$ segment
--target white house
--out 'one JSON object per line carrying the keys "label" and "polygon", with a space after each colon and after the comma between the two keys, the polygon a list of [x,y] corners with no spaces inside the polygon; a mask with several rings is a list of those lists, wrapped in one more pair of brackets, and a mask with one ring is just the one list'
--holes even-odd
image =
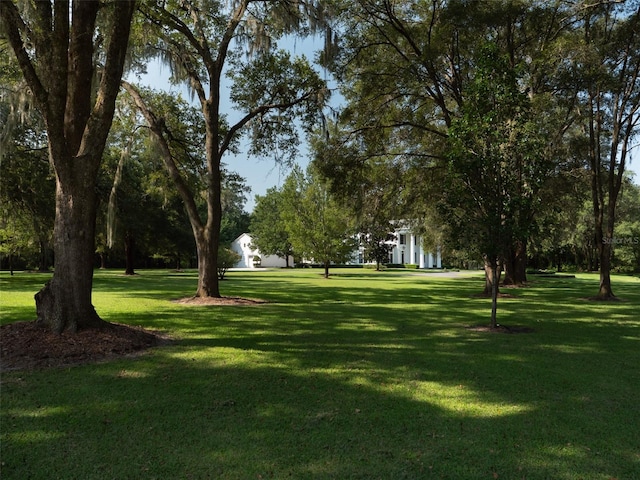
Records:
{"label": "white house", "polygon": [[416,264],[420,269],[442,268],[442,260],[439,248],[436,252],[430,252],[424,249],[419,235],[414,235],[409,228],[403,227],[395,229],[395,239],[392,243],[393,247],[389,255],[389,263],[398,264]]}
{"label": "white house", "polygon": [[[389,254],[388,263],[397,264],[416,264],[420,269],[442,268],[442,261],[439,249],[436,253],[426,251],[422,246],[421,237],[412,233],[410,229],[401,226],[394,231],[395,239],[391,242],[392,248]],[[234,266],[238,268],[277,267],[286,267],[285,258],[272,255],[262,255],[258,249],[253,248],[251,235],[243,232],[232,244],[231,248],[241,256],[241,260]],[[353,264],[364,264],[363,247],[353,254]],[[289,267],[294,265],[293,258],[289,256]],[[260,258],[260,262],[254,262],[255,258]]]}
{"label": "white house", "polygon": [[[232,242],[231,249],[242,257],[234,267],[239,268],[278,267],[287,267],[285,258],[273,255],[262,255],[259,250],[253,247],[252,242],[252,237],[247,233],[243,233]],[[294,266],[293,257],[289,256],[289,266]]]}

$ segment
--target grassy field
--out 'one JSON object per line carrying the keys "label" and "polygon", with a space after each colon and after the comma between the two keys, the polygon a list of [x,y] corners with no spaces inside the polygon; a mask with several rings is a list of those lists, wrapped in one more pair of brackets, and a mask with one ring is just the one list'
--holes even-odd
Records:
{"label": "grassy field", "polygon": [[[177,305],[170,301],[195,292],[196,274],[142,271],[134,278],[115,272],[96,272],[94,306],[106,320],[166,331],[180,340],[136,358],[48,371],[2,373],[1,463],[3,479],[419,479],[640,480],[640,278],[614,276],[614,292],[626,301],[600,304],[583,299],[597,292],[597,276],[535,279],[528,288],[508,290],[514,297],[499,301],[499,323],[534,328],[533,334],[481,333],[464,327],[488,322],[489,300],[471,297],[482,288],[482,279],[401,272],[344,269],[325,281],[318,270],[231,272],[221,286],[225,295],[265,299],[270,303],[251,306],[200,307]],[[39,274],[0,275],[0,323],[34,318],[33,295],[45,279]]]}

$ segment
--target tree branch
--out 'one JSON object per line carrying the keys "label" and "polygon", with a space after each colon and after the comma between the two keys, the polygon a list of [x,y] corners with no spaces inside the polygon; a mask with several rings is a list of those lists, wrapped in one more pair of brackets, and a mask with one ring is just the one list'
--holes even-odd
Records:
{"label": "tree branch", "polygon": [[148,106],[138,91],[133,85],[123,79],[120,84],[132,97],[136,105],[145,118],[153,135],[156,139],[160,148],[163,161],[183,201],[188,214],[193,224],[200,229],[204,229],[197,207],[194,197],[182,175],[172,155],[162,124]]}
{"label": "tree branch", "polygon": [[26,26],[22,19],[14,2],[0,1],[0,17],[3,21],[6,34],[10,44],[15,54],[22,72],[43,114],[46,115],[46,108],[48,93],[41,81],[25,47],[24,43],[20,34],[20,30],[26,30]]}

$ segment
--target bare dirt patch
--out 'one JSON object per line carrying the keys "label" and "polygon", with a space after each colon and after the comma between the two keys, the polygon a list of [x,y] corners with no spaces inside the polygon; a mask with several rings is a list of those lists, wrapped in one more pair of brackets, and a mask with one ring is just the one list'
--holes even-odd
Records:
{"label": "bare dirt patch", "polygon": [[258,305],[268,303],[264,300],[236,297],[222,297],[218,298],[214,297],[185,297],[187,298],[177,299],[172,302],[183,305],[204,306],[229,306],[252,305]]}
{"label": "bare dirt patch", "polygon": [[110,323],[99,329],[86,329],[76,333],[64,332],[58,335],[40,326],[34,322],[15,322],[0,327],[0,367],[2,371],[62,367],[103,361],[118,358],[138,355],[150,348],[166,345],[172,342],[171,338],[164,334],[126,325]]}

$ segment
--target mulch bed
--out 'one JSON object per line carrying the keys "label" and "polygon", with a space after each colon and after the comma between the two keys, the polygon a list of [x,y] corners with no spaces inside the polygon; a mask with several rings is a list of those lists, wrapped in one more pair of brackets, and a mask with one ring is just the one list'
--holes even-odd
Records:
{"label": "mulch bed", "polygon": [[[150,348],[170,344],[172,339],[164,334],[122,324],[108,323],[103,328],[82,330],[76,333],[63,332],[59,336],[33,322],[15,322],[0,326],[0,369],[4,371],[61,367],[104,361],[122,357],[128,357],[138,355]],[[174,301],[179,304],[193,306],[256,305],[267,303],[263,300],[234,297],[210,298],[189,297]]]}
{"label": "mulch bed", "polygon": [[58,335],[40,326],[34,322],[16,322],[0,326],[0,367],[2,371],[62,367],[102,361],[121,357],[137,355],[150,348],[168,344],[172,341],[169,337],[161,333],[148,331],[141,328],[111,323],[102,328],[82,330],[76,333],[64,332]]}

